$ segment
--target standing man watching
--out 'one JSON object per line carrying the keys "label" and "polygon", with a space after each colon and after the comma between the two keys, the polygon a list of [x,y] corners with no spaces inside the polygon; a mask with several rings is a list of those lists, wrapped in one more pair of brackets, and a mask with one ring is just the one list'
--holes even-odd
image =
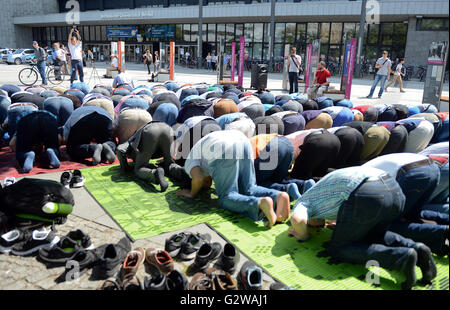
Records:
{"label": "standing man watching", "polygon": [[63,52],[60,48],[60,46],[58,42],[55,42],[53,45],[53,50],[52,57],[54,62],[55,70],[55,76],[56,80],[61,80],[61,76],[62,56]]}
{"label": "standing man watching", "polygon": [[398,81],[400,92],[403,93],[405,92],[403,88],[402,79],[405,75],[402,72],[403,65],[405,61],[404,62],[404,58],[401,58],[399,63],[397,65],[395,71],[394,76],[391,82],[386,85],[385,90],[387,92],[388,87],[392,85],[395,85],[395,82]]}
{"label": "standing man watching", "polygon": [[42,85],[47,85],[46,74],[45,76],[46,70],[46,63],[47,57],[48,57],[46,52],[43,48],[39,46],[37,41],[33,41],[33,47],[35,51],[35,58],[37,62],[36,64],[42,79]]}
{"label": "standing man watching", "polygon": [[287,59],[288,71],[289,82],[290,88],[289,93],[297,93],[298,91],[298,78],[301,68],[301,56],[297,55],[296,52],[296,48],[292,46],[291,50],[291,54],[288,60]]}
{"label": "standing man watching", "polygon": [[330,87],[331,73],[326,69],[326,65],[324,61],[320,61],[318,64],[317,71],[316,71],[312,87],[308,88],[307,92],[309,100],[317,97],[321,97],[326,90]]}
{"label": "standing man watching", "polygon": [[80,81],[84,83],[84,77],[83,66],[82,59],[83,61],[82,50],[82,44],[81,37],[77,29],[72,28],[69,35],[68,42],[68,47],[70,51],[71,59],[71,66],[72,72],[70,82],[73,83],[76,78],[77,72],[78,71]]}
{"label": "standing man watching", "polygon": [[369,94],[366,98],[372,98],[375,89],[379,82],[381,82],[380,89],[378,94],[378,98],[381,98],[382,95],[384,90],[384,85],[386,81],[389,81],[389,79],[391,71],[391,65],[392,65],[391,61],[388,57],[388,53],[387,51],[383,51],[382,57],[379,58],[376,63],[375,68],[378,69],[377,73]]}

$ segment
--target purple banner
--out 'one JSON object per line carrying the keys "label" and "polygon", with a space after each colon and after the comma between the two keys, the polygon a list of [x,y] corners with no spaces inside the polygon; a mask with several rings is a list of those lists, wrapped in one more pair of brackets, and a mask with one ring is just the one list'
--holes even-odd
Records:
{"label": "purple banner", "polygon": [[245,38],[246,37],[242,36],[240,38],[240,43],[239,60],[239,64],[238,81],[238,85],[241,86],[243,85],[244,64],[245,44]]}
{"label": "purple banner", "polygon": [[309,86],[309,82],[311,70],[311,60],[312,48],[312,44],[308,44],[307,54],[306,59],[306,65],[305,82],[305,88],[304,93],[306,93]]}
{"label": "purple banner", "polygon": [[348,62],[348,71],[346,87],[345,92],[345,99],[350,99],[352,85],[352,81],[354,70],[354,66],[356,51],[356,47],[357,41],[354,37],[351,40],[351,45],[349,57]]}
{"label": "purple banner", "polygon": [[231,60],[230,64],[231,62],[231,81],[234,81],[235,73],[235,68],[236,56],[235,52],[236,44],[235,42],[232,42],[232,47]]}

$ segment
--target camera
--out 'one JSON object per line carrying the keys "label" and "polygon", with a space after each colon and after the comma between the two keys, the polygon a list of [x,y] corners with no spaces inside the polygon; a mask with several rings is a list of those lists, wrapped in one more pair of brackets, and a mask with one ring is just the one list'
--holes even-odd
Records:
{"label": "camera", "polygon": [[78,30],[76,25],[74,24],[73,23],[72,28],[73,30],[77,32]]}

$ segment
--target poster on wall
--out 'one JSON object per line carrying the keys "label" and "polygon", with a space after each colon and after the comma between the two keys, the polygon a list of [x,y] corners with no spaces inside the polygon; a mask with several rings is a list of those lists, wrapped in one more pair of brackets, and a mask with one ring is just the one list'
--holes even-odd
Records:
{"label": "poster on wall", "polygon": [[312,43],[308,45],[307,56],[306,70],[305,79],[305,94],[306,92],[308,87],[312,86],[317,68],[317,65],[319,61],[320,57],[320,40],[318,39],[313,41],[312,42]]}
{"label": "poster on wall", "polygon": [[112,27],[108,26],[107,25],[106,30],[107,37],[112,38],[129,38],[136,37],[138,32],[138,31],[137,27],[133,26],[128,26]]}
{"label": "poster on wall", "polygon": [[428,58],[428,64],[435,65],[444,65],[445,61],[445,57],[446,55],[448,42],[446,41],[443,41],[439,42],[432,42],[429,49]]}
{"label": "poster on wall", "polygon": [[145,36],[148,38],[175,38],[175,25],[149,25],[151,26],[146,26],[145,31]]}

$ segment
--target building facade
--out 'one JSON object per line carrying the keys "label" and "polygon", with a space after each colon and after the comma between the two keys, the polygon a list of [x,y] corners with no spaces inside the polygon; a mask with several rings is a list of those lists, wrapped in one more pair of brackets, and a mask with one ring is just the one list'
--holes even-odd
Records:
{"label": "building facade", "polygon": [[[141,54],[145,49],[156,50],[161,42],[176,41],[176,57],[179,62],[184,52],[189,51],[190,55],[197,55],[199,35],[199,15],[198,0],[79,0],[79,6],[81,13],[78,28],[86,47],[91,49],[99,60],[108,58],[110,41],[124,40],[127,44],[127,61],[141,61]],[[281,63],[286,46],[296,46],[299,54],[304,55],[308,43],[315,39],[321,39],[321,57],[329,66],[338,68],[342,64],[345,42],[358,36],[361,7],[361,1],[343,0],[310,1],[300,0],[277,0],[275,14],[274,61]],[[425,65],[428,48],[432,41],[448,39],[448,0],[377,0],[381,13],[376,24],[366,24],[362,54],[363,62],[370,63],[380,56],[382,50],[389,50],[392,59],[406,57],[408,65]],[[203,0],[202,56],[218,51],[219,41],[225,40],[225,52],[231,52],[231,43],[235,41],[238,49],[240,36],[245,36],[245,53],[249,60],[269,61],[270,25],[270,0]],[[39,0],[39,8],[28,9],[27,2],[38,2],[30,0],[7,0],[7,10],[13,10],[1,23],[10,23],[8,30],[13,27],[14,36],[7,36],[4,30],[0,36],[0,46],[27,47],[32,38],[47,46],[56,41],[66,42],[71,26],[67,22],[67,17],[71,12],[73,0]]]}

